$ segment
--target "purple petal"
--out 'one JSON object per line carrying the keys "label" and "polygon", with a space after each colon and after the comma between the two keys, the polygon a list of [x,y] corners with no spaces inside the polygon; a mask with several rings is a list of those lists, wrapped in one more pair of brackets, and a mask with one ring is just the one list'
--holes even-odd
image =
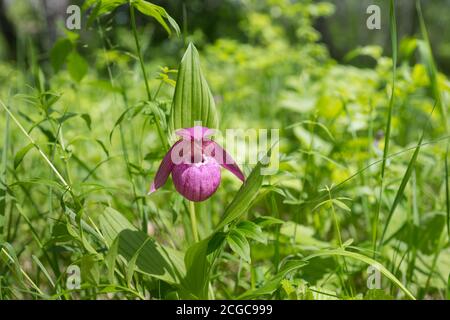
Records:
{"label": "purple petal", "polygon": [[161,163],[156,174],[153,182],[151,185],[150,190],[148,194],[152,193],[164,185],[167,180],[167,179],[172,171],[174,164],[172,160],[172,153],[173,149],[183,140],[180,140],[175,143],[166,154]]}
{"label": "purple petal", "polygon": [[188,140],[194,139],[195,140],[200,140],[204,138],[213,134],[214,134],[214,130],[206,127],[199,126],[195,126],[191,128],[185,128],[177,130],[175,133],[183,138],[183,139]]}
{"label": "purple petal", "polygon": [[176,190],[182,195],[189,200],[197,202],[206,200],[213,194],[214,194],[220,184],[221,178],[220,167],[214,159],[210,158],[204,162],[191,164],[183,163],[184,164],[175,165],[172,171],[172,177]]}
{"label": "purple petal", "polygon": [[210,140],[204,140],[204,149],[205,155],[209,156],[214,158],[218,164],[219,164],[224,168],[228,170],[232,173],[242,181],[245,182],[245,177],[239,167],[231,156],[218,144],[214,141]]}

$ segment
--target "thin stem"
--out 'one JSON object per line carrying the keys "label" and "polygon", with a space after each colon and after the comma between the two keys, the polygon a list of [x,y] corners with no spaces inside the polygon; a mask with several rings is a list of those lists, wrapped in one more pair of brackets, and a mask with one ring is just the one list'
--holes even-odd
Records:
{"label": "thin stem", "polygon": [[392,61],[393,65],[392,72],[392,84],[388,110],[388,117],[385,132],[386,132],[381,169],[381,181],[379,197],[377,210],[374,217],[372,238],[373,244],[373,252],[374,256],[376,255],[377,245],[378,231],[378,227],[382,204],[383,198],[384,179],[386,167],[387,157],[389,151],[391,130],[391,126],[393,110],[395,99],[396,78],[397,52],[397,33],[396,20],[395,5],[394,0],[390,0],[390,30],[392,49]]}
{"label": "thin stem", "polygon": [[163,81],[161,81],[157,89],[153,98],[153,100],[156,100],[157,96],[158,95],[163,84]]}
{"label": "thin stem", "polygon": [[329,200],[331,205],[332,213],[334,221],[337,234],[337,236],[339,244],[340,247],[343,248],[343,244],[341,236],[339,223],[336,212],[334,207],[330,189],[327,186],[327,190],[329,195]]}
{"label": "thin stem", "polygon": [[[23,269],[20,265],[18,268],[23,275],[28,281],[35,290],[42,296],[44,296],[44,294],[40,289],[32,280],[29,276]],[[3,247],[1,251],[9,258],[9,259],[14,265],[15,263],[15,261]]]}
{"label": "thin stem", "polygon": [[152,101],[152,97],[148,83],[147,75],[146,74],[142,56],[140,44],[138,38],[136,24],[135,18],[134,7],[130,1],[130,13],[132,29],[135,41],[138,58],[139,60],[143,75],[147,94],[149,101]]}
{"label": "thin stem", "polygon": [[[345,248],[343,245],[342,237],[341,235],[339,222],[331,194],[331,191],[329,187],[326,187],[328,192],[330,204],[331,204],[332,213],[337,235],[339,246],[341,249],[345,250]],[[353,295],[353,289],[350,285],[347,287],[345,282],[343,281],[342,280],[342,284],[346,291],[350,293],[350,295]],[[345,273],[348,273],[348,269],[345,257],[342,257],[343,263],[343,269]]]}
{"label": "thin stem", "polygon": [[46,155],[24,128],[11,112],[5,104],[0,100],[0,104],[9,115],[11,118],[25,135],[33,145],[38,151],[51,168],[54,172],[65,188],[70,191],[71,189],[70,185],[69,185]]}
{"label": "thin stem", "polygon": [[191,201],[189,201],[189,208],[191,223],[193,236],[196,243],[197,242],[199,241],[199,239],[197,227],[196,214],[195,207],[195,203]]}
{"label": "thin stem", "polygon": [[[149,86],[144,64],[142,56],[141,49],[138,37],[135,18],[134,7],[130,2],[130,12],[131,24],[134,37],[135,41],[137,54],[140,64],[145,84],[147,95],[149,101],[153,101]],[[162,129],[158,119],[155,114],[155,124],[157,128],[158,134],[162,144],[167,150],[167,143],[163,136]]]}
{"label": "thin stem", "polygon": [[[128,153],[126,146],[123,124],[122,123],[119,125],[119,129],[121,144],[122,152],[128,175],[131,182],[133,195],[134,199],[138,199],[136,185],[130,166],[130,163]],[[143,209],[138,200],[136,200],[136,205],[142,219],[142,230],[146,231],[147,225],[146,217]],[[104,33],[101,24],[97,19],[98,30],[103,43],[103,51],[106,57],[106,51],[107,39]],[[115,83],[110,64],[108,63],[106,65],[110,82],[112,87],[115,87]],[[127,98],[125,94],[123,89],[121,89],[121,95],[124,102],[126,108],[128,104]],[[116,103],[116,95],[113,96],[114,103]]]}

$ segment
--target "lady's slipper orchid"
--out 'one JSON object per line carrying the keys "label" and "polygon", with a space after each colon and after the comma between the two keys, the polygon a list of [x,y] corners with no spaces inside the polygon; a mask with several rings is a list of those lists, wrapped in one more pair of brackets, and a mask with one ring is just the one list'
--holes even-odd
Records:
{"label": "lady's slipper orchid", "polygon": [[215,132],[207,127],[195,126],[191,128],[180,129],[175,133],[183,138],[177,141],[170,149],[164,157],[156,174],[154,181],[151,186],[149,194],[155,191],[164,185],[167,180],[168,176],[172,173],[173,182],[177,191],[187,199],[193,201],[203,201],[210,197],[217,189],[221,180],[221,176],[220,165],[228,170],[241,180],[245,182],[245,177],[238,166],[228,153],[215,142],[207,137]]}

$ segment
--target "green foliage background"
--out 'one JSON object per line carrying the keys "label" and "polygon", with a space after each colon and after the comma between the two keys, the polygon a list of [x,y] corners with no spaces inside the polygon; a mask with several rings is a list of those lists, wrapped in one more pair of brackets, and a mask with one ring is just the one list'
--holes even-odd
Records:
{"label": "green foliage background", "polygon": [[[17,55],[11,59],[6,45],[0,46],[0,98],[3,106],[0,113],[0,299],[149,299],[207,298],[212,299],[425,299],[447,299],[449,294],[450,255],[449,234],[448,112],[450,85],[447,75],[450,42],[443,36],[440,14],[420,28],[420,16],[415,5],[412,33],[407,35],[401,2],[397,3],[396,23],[390,15],[389,1],[375,1],[381,6],[382,28],[379,32],[365,29],[365,7],[351,6],[349,1],[291,1],[285,0],[202,2],[160,1],[157,8],[142,0],[132,2],[138,26],[134,30],[128,1],[79,2],[83,9],[82,31],[65,30],[63,19],[44,29],[45,19],[28,1],[8,8],[17,29]],[[280,128],[280,167],[276,175],[264,177],[259,174],[260,165],[243,165],[248,181],[244,184],[224,170],[221,186],[213,197],[191,209],[170,183],[149,197],[147,191],[170,140],[168,126],[179,64],[190,41],[198,48],[203,75],[211,89],[221,128]],[[422,2],[423,12],[449,11],[448,1]],[[74,278],[66,271],[71,264],[80,267],[81,287],[72,291],[68,286]],[[349,30],[350,24],[336,23],[346,9],[363,25]],[[371,286],[370,264],[381,272],[381,288]],[[200,241],[196,242],[192,229],[192,213],[195,217]],[[398,41],[390,44],[395,34],[392,25],[398,26]],[[49,43],[35,39],[43,31]],[[398,51],[397,63],[391,58]]]}

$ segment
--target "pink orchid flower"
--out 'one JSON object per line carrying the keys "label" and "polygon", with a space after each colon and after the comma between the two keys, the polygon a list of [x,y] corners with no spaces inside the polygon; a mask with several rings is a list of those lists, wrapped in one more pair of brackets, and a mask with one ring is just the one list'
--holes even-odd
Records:
{"label": "pink orchid flower", "polygon": [[197,202],[206,200],[215,192],[220,184],[221,178],[221,174],[220,165],[228,170],[244,182],[245,178],[239,167],[228,153],[215,142],[207,137],[214,133],[214,130],[200,126],[195,126],[191,128],[181,129],[175,132],[183,139],[178,140],[170,149],[165,156],[162,161],[151,186],[149,194],[152,193],[164,185],[169,175],[172,174],[173,182],[177,191],[182,195],[189,200]]}

